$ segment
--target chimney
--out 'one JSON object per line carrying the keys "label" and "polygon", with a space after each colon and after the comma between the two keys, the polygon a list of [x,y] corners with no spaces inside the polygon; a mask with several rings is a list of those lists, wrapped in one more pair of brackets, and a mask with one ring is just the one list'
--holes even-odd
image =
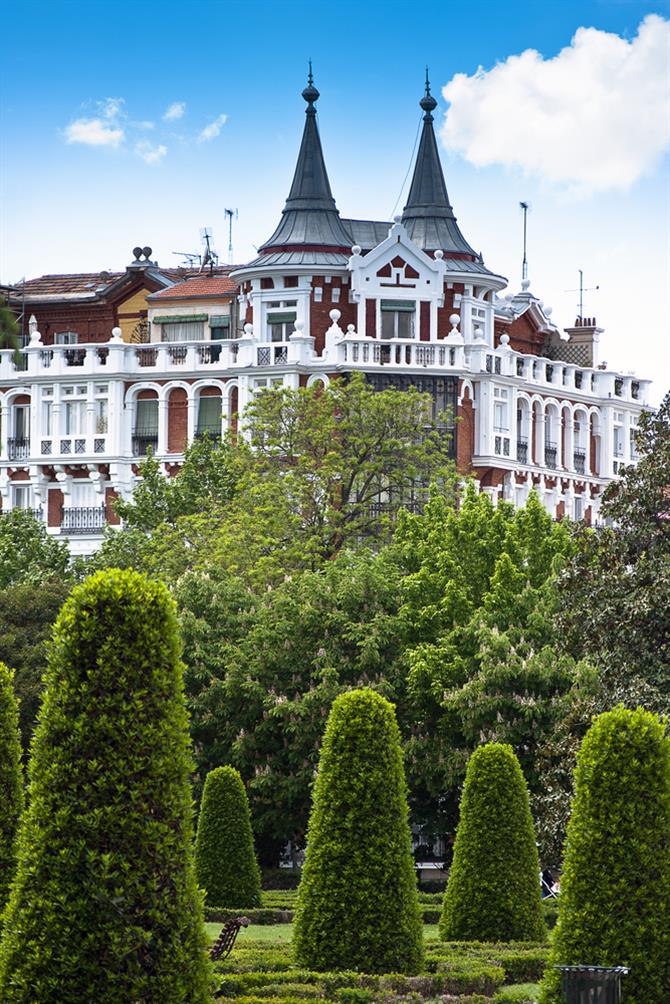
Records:
{"label": "chimney", "polygon": [[597,327],[596,317],[577,317],[573,326],[564,329],[569,338],[568,349],[570,360],[582,366],[597,367],[599,363],[599,342],[600,336],[604,329]]}

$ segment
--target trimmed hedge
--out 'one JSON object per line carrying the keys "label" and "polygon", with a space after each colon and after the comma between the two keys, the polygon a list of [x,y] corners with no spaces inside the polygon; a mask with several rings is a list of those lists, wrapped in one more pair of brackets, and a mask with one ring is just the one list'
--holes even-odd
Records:
{"label": "trimmed hedge", "polygon": [[0,998],[4,1004],[80,1004],[84,1001],[126,1004],[131,1001],[162,1001],[168,1004],[204,1004],[211,1000],[207,941],[192,860],[192,805],[189,778],[191,763],[175,609],[165,587],[134,572],[114,570],[98,573],[72,591],[56,622],[46,677],[45,695],[32,748],[28,804],[19,840],[18,869],[7,910],[0,954]]}
{"label": "trimmed hedge", "polygon": [[517,759],[510,745],[493,743],[479,747],[472,755],[467,769],[453,859],[439,929],[443,940],[522,941],[542,941],[546,935],[542,911],[538,857],[526,783]]}
{"label": "trimmed hedge", "polygon": [[7,900],[16,865],[16,842],[18,826],[23,806],[23,791],[18,706],[13,688],[13,673],[4,663],[0,662],[0,915]]}
{"label": "trimmed hedge", "polygon": [[239,772],[231,766],[223,766],[210,771],[206,777],[201,804],[195,849],[195,864],[198,883],[205,892],[205,904],[231,908],[258,908],[261,904],[260,870],[256,861],[248,802],[245,787]]}
{"label": "trimmed hedge", "polygon": [[628,965],[631,973],[623,980],[626,1004],[666,1004],[670,998],[670,740],[657,716],[643,710],[631,711],[619,708],[598,717],[583,740],[575,773],[575,796],[567,833],[565,860],[561,881],[560,907],[542,1000],[560,1001],[560,974],[550,966],[560,964]]}
{"label": "trimmed hedge", "polygon": [[420,968],[423,948],[422,927],[411,848],[406,791],[399,732],[393,706],[373,690],[362,689],[340,695],[332,705],[323,740],[309,826],[306,855],[295,918],[293,942],[298,962],[318,970],[343,968],[371,972],[416,972]]}

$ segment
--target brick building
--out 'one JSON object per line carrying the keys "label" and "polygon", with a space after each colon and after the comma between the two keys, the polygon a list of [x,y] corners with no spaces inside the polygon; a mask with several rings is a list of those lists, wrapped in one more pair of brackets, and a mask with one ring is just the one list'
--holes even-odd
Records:
{"label": "brick building", "polygon": [[[525,280],[519,293],[502,295],[508,281],[488,267],[462,234],[448,196],[433,127],[434,100],[427,85],[422,101],[423,127],[406,207],[393,222],[340,217],[330,186],[316,120],[317,91],[310,77],[304,92],[306,119],[294,176],[281,218],[253,261],[225,275],[181,279],[144,261],[107,280],[101,294],[92,276],[88,328],[66,317],[68,277],[48,277],[59,305],[37,310],[20,363],[8,352],[1,353],[2,436],[0,444],[0,496],[4,508],[19,505],[41,510],[52,532],[67,535],[74,549],[85,553],[97,546],[112,497],[131,493],[140,459],[150,445],[169,473],[178,469],[186,444],[201,431],[217,431],[261,389],[273,386],[299,387],[360,370],[376,388],[414,386],[433,395],[435,414],[450,410],[452,450],[462,472],[474,475],[484,492],[521,504],[534,486],[552,515],[597,520],[601,493],[623,463],[635,461],[633,434],[650,382],[604,369],[598,358],[601,330],[591,318],[581,318],[561,332]],[[57,336],[72,328],[76,334],[68,349]]]}

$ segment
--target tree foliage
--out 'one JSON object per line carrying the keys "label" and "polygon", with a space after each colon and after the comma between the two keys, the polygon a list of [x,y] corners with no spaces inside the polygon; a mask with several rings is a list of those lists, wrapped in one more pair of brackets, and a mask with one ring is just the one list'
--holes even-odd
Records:
{"label": "tree foliage", "polygon": [[20,583],[37,584],[51,578],[66,579],[71,576],[69,551],[66,544],[48,535],[45,525],[36,519],[30,510],[14,508],[0,517],[0,589],[5,589]]}
{"label": "tree foliage", "polygon": [[395,698],[401,694],[403,675],[400,666],[401,641],[397,619],[398,569],[386,552],[376,556],[367,551],[342,554],[318,571],[305,571],[259,593],[250,589],[237,577],[220,571],[186,576],[176,590],[185,642],[186,682],[197,761],[201,776],[222,761],[235,765],[246,781],[259,850],[264,861],[271,862],[285,841],[304,842],[310,803],[309,787],[317,764],[325,720],[335,697],[347,688],[370,685]]}
{"label": "tree foliage", "polygon": [[575,797],[567,835],[567,845],[561,886],[559,918],[544,986],[544,1001],[560,1001],[560,979],[553,965],[589,964],[608,966],[627,965],[631,969],[625,983],[625,1000],[631,1004],[666,1004],[670,985],[670,740],[657,716],[641,709],[634,711],[619,708],[598,717],[586,736],[578,756]]}
{"label": "tree foliage", "polygon": [[259,907],[261,903],[260,872],[255,856],[248,804],[245,788],[239,772],[229,765],[211,770],[206,779],[201,802],[195,850],[195,865],[198,884],[205,892],[206,904],[229,908],[248,908]]}
{"label": "tree foliage", "polygon": [[296,957],[303,966],[319,970],[348,969],[370,972],[417,972],[422,959],[422,925],[413,866],[400,738],[392,704],[370,689],[341,694],[334,702],[326,727],[314,791],[305,864],[299,890],[293,940]]}
{"label": "tree foliage", "polygon": [[165,588],[135,573],[116,571],[96,574],[74,590],[57,620],[46,680],[46,692],[32,749],[28,805],[19,838],[17,874],[7,909],[0,953],[0,997],[7,1002],[79,1004],[82,1000],[193,1002],[209,1002],[209,976],[202,911],[193,869],[189,746],[179,658],[180,644],[174,610]]}
{"label": "tree foliage", "polygon": [[13,674],[5,664],[0,661],[0,804],[1,808],[0,815],[0,914],[5,905],[15,869],[16,857],[16,836],[23,805],[23,783],[21,767],[21,748],[19,738],[18,710],[12,684]]}
{"label": "tree foliage", "polygon": [[541,941],[546,934],[542,912],[538,857],[526,783],[517,758],[509,744],[490,743],[476,749],[469,761],[461,803],[460,819],[439,929],[443,940],[506,941]]}
{"label": "tree foliage", "polygon": [[600,514],[614,526],[594,532],[584,530],[579,537],[579,549],[561,577],[560,622],[570,651],[592,659],[599,667],[602,684],[602,706],[610,706],[629,687],[644,683],[657,691],[646,695],[654,710],[670,712],[670,393],[656,413],[642,413],[636,440],[639,457],[638,465],[625,468],[620,478],[608,485]]}
{"label": "tree foliage", "polygon": [[18,701],[20,730],[23,752],[27,753],[39,709],[47,660],[48,645],[57,616],[72,587],[71,583],[66,580],[48,578],[39,582],[22,582],[0,590],[0,661],[12,664],[14,671],[14,690]]}

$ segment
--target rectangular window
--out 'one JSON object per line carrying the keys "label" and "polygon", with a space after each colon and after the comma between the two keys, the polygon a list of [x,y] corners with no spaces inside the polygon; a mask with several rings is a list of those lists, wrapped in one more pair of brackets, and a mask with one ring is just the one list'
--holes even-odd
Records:
{"label": "rectangular window", "polygon": [[77,343],[78,337],[76,332],[66,331],[55,334],[55,344],[60,345],[72,345]]}
{"label": "rectangular window", "polygon": [[42,436],[49,437],[53,435],[53,423],[52,400],[43,400],[42,405],[42,420],[41,422]]}
{"label": "rectangular window", "polygon": [[161,338],[162,342],[172,342],[199,341],[204,340],[204,321],[177,321],[179,322],[162,323]]}
{"label": "rectangular window", "polygon": [[232,338],[230,319],[230,315],[219,315],[215,316],[210,316],[209,322],[210,330],[210,336],[212,340],[226,340]]}
{"label": "rectangular window", "polygon": [[504,432],[509,430],[509,410],[508,403],[509,393],[507,389],[495,387],[494,390],[494,426],[496,432]]}
{"label": "rectangular window", "polygon": [[108,432],[108,402],[106,398],[100,398],[95,401],[95,430],[96,434],[103,435]]}
{"label": "rectangular window", "polygon": [[14,438],[19,439],[27,439],[29,436],[30,422],[30,411],[28,405],[17,405],[13,407],[14,424]]}
{"label": "rectangular window", "polygon": [[65,402],[64,413],[64,435],[68,436],[85,434],[85,417],[86,403],[82,400],[74,400]]}
{"label": "rectangular window", "polygon": [[332,287],[332,303],[340,303],[340,287]]}
{"label": "rectangular window", "polygon": [[135,433],[144,436],[157,436],[158,432],[158,400],[154,398],[152,399],[141,399],[136,402]]}
{"label": "rectangular window", "polygon": [[198,410],[197,433],[198,436],[209,435],[216,437],[221,436],[222,410],[222,400],[220,395],[200,397]]}
{"label": "rectangular window", "polygon": [[28,485],[15,485],[13,488],[13,504],[14,508],[27,509],[31,507],[32,497],[32,488]]}
{"label": "rectangular window", "polygon": [[314,302],[320,303],[323,299],[323,287],[314,287]]}
{"label": "rectangular window", "polygon": [[623,429],[619,426],[614,426],[613,433],[613,451],[615,457],[623,457]]}
{"label": "rectangular window", "polygon": [[268,312],[268,328],[271,342],[283,342],[288,340],[293,332],[297,315],[295,310],[290,311],[272,312]]}
{"label": "rectangular window", "polygon": [[415,335],[415,303],[411,301],[382,300],[380,305],[381,309],[381,336],[382,340],[403,339],[413,339]]}

